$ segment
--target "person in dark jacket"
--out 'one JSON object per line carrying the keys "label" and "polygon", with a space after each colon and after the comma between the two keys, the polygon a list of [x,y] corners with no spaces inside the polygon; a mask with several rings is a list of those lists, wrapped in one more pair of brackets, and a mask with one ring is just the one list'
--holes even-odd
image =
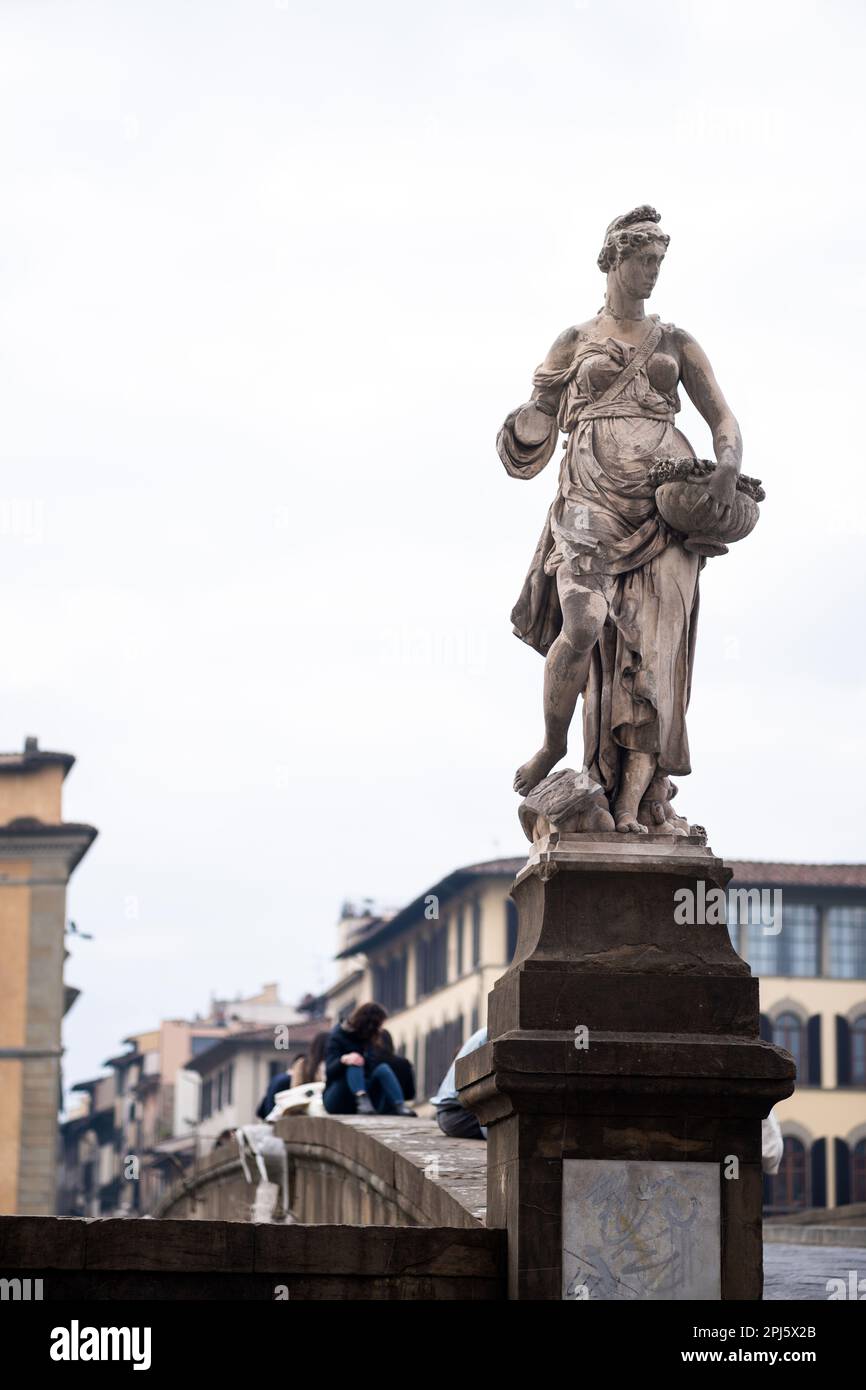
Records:
{"label": "person in dark jacket", "polygon": [[266,1092],[259,1104],[256,1111],[256,1116],[264,1122],[273,1109],[276,1095],[280,1092],[291,1089],[292,1085],[291,1072],[282,1072],[275,1075],[270,1081]]}
{"label": "person in dark jacket", "polygon": [[388,1063],[399,1081],[405,1101],[412,1101],[416,1094],[416,1087],[414,1069],[409,1059],[395,1052],[392,1036],[388,1030],[380,1029],[379,1040],[375,1050],[376,1060]]}
{"label": "person in dark jacket", "polygon": [[278,1072],[276,1076],[272,1076],[267,1089],[261,1098],[256,1113],[260,1120],[266,1120],[274,1107],[274,1101],[280,1091],[292,1091],[292,1072]]}
{"label": "person in dark jacket", "polygon": [[323,1098],[325,1110],[330,1114],[368,1114],[413,1115],[406,1105],[403,1091],[392,1067],[377,1055],[382,1024],[387,1016],[386,1012],[379,1004],[369,1003],[358,1007],[349,1018],[332,1030],[325,1053],[326,1086]]}

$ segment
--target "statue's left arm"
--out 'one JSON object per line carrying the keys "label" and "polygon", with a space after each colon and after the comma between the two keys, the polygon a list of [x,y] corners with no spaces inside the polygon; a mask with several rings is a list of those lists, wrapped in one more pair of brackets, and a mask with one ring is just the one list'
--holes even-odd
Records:
{"label": "statue's left arm", "polygon": [[714,450],[718,466],[707,482],[707,494],[718,510],[725,511],[732,503],[742,458],[742,439],[739,426],[720,388],[708,358],[694,338],[680,330],[678,334],[681,356],[681,379],[687,394],[712,431]]}

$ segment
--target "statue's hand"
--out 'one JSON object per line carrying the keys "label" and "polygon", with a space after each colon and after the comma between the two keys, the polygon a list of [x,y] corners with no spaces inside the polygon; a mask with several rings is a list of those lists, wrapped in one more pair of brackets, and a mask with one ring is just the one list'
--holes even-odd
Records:
{"label": "statue's hand", "polygon": [[696,505],[702,504],[715,519],[722,520],[730,509],[735,497],[737,474],[736,468],[729,464],[719,464],[707,480],[704,489],[700,492]]}

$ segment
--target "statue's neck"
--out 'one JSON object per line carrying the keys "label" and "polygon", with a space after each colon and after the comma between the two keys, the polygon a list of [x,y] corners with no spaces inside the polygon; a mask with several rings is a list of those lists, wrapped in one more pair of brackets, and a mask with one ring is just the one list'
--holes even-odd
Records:
{"label": "statue's neck", "polygon": [[645,317],[644,300],[625,291],[617,285],[608,285],[605,300],[605,311],[618,320],[642,321]]}

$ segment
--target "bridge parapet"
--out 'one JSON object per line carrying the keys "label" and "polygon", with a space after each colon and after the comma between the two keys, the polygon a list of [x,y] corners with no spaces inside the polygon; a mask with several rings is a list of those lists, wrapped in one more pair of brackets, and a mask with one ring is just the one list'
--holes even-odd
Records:
{"label": "bridge parapet", "polygon": [[[435,1121],[418,1118],[291,1116],[276,1123],[275,1134],[285,1142],[288,1162],[289,1212],[296,1221],[309,1224],[385,1225],[478,1228],[484,1225],[486,1202],[486,1143],[444,1137]],[[200,1162],[162,1197],[153,1214],[158,1217],[251,1220],[253,1190],[245,1178],[237,1151],[222,1147]]]}
{"label": "bridge parapet", "polygon": [[0,1272],[4,1280],[3,1299],[56,1301],[125,1300],[437,1300],[496,1300],[504,1298],[506,1240],[503,1231],[345,1226],[257,1225],[226,1221],[143,1220],[0,1216]]}

